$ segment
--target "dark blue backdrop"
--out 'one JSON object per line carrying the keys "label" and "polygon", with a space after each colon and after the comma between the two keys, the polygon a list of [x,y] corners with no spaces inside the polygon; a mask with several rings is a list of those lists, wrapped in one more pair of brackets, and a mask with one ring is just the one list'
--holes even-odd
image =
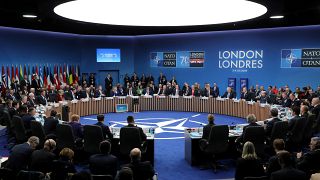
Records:
{"label": "dark blue backdrop", "polygon": [[[268,29],[213,32],[160,35],[138,36],[89,36],[37,31],[0,27],[0,60],[1,64],[9,65],[14,64],[33,64],[38,63],[42,64],[47,63],[51,64],[58,63],[81,64],[81,72],[96,72],[100,70],[119,70],[120,74],[120,80],[122,81],[122,75],[136,71],[139,74],[143,73],[152,74],[157,78],[161,70],[170,79],[174,74],[181,85],[185,81],[189,82],[210,83],[217,82],[223,92],[227,85],[227,78],[232,77],[237,78],[237,85],[238,87],[240,78],[249,78],[249,85],[259,84],[266,86],[270,84],[284,85],[287,84],[293,88],[297,85],[298,86],[310,85],[314,87],[319,84],[320,68],[280,69],[281,49],[320,48],[320,26],[307,26],[305,27],[299,27]],[[204,68],[175,69],[165,68],[150,68],[149,52],[174,51],[193,51],[205,51],[206,57]],[[263,69],[250,69],[248,72],[236,73],[229,69],[218,69],[218,52],[229,50],[263,50],[264,55],[263,60]],[[96,63],[96,48],[121,48],[121,63]]]}

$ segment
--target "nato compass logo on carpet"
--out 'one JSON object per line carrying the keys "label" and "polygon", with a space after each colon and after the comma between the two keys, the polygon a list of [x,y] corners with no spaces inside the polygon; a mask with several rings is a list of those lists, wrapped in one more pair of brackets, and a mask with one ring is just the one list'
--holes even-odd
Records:
{"label": "nato compass logo on carpet", "polygon": [[281,68],[288,68],[301,67],[301,58],[302,50],[300,49],[285,49],[281,50]]}

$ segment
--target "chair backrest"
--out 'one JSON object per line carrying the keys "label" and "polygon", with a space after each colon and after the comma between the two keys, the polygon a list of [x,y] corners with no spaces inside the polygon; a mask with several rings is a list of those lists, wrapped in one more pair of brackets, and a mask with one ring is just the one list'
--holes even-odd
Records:
{"label": "chair backrest", "polygon": [[285,139],[286,137],[286,135],[288,131],[288,122],[286,121],[278,121],[280,122],[275,122],[272,129],[270,137],[271,138],[271,142],[273,142],[273,140],[278,138],[281,139]]}
{"label": "chair backrest", "polygon": [[37,136],[39,139],[39,145],[41,148],[43,144],[44,144],[46,136],[45,135],[44,129],[41,123],[37,121],[33,120],[31,122],[31,128],[32,134],[33,136]]}
{"label": "chair backrest", "polygon": [[58,149],[62,149],[66,147],[69,148],[74,149],[75,147],[75,140],[71,125],[65,124],[58,124],[56,129],[57,141],[57,147]]}
{"label": "chair backrest", "polygon": [[311,137],[312,137],[313,131],[313,126],[316,120],[316,115],[314,114],[310,114],[308,117],[306,125],[304,129],[303,139],[307,141],[308,143]]}
{"label": "chair backrest", "polygon": [[103,135],[101,127],[96,125],[85,125],[84,128],[84,151],[93,154],[95,154],[100,152],[99,150],[99,146],[100,142],[104,140],[103,137]]}
{"label": "chair backrest", "polygon": [[221,153],[227,151],[228,147],[229,129],[228,125],[214,125],[216,126],[212,126],[210,132],[208,140],[208,145],[205,149],[206,152],[215,153]]}
{"label": "chair backrest", "polygon": [[16,180],[40,180],[44,179],[45,175],[41,172],[37,171],[29,171],[21,170],[17,175]]}
{"label": "chair backrest", "polygon": [[122,127],[120,130],[120,153],[124,155],[129,155],[130,151],[134,148],[141,148],[141,143],[142,143],[139,131],[140,130],[136,127]]}
{"label": "chair backrest", "polygon": [[21,143],[26,141],[27,139],[26,131],[24,126],[23,119],[22,121],[21,117],[14,115],[12,118],[12,125],[14,126],[16,139],[18,143]]}
{"label": "chair backrest", "polygon": [[301,144],[303,140],[304,129],[306,124],[307,124],[307,120],[304,117],[300,117],[294,125],[292,130],[291,133],[290,141],[293,143]]}
{"label": "chair backrest", "polygon": [[3,110],[2,113],[2,117],[4,121],[6,128],[7,126],[7,131],[9,136],[13,136],[15,131],[14,132],[14,127],[13,127],[11,118],[9,112],[7,110]]}
{"label": "chair backrest", "polygon": [[113,180],[113,176],[111,175],[90,175],[92,176],[92,180]]}
{"label": "chair backrest", "polygon": [[265,131],[263,127],[261,126],[252,126],[245,128],[245,130],[243,136],[243,142],[245,142],[249,141],[253,143],[255,147],[256,152],[260,158],[261,157],[264,156],[264,152],[265,138]]}

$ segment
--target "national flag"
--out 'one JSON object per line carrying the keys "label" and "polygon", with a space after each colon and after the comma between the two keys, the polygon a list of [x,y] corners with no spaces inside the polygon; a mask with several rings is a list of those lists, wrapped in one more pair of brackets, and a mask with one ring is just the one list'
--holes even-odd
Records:
{"label": "national flag", "polygon": [[15,69],[13,65],[12,66],[11,75],[12,73],[11,78],[11,82],[12,84],[15,80]]}
{"label": "national flag", "polygon": [[46,70],[47,74],[47,81],[48,87],[52,85],[50,78],[50,69],[48,64],[47,66],[47,72]]}
{"label": "national flag", "polygon": [[66,83],[66,64],[64,64],[63,71],[63,82]]}
{"label": "national flag", "polygon": [[54,73],[54,66],[52,70],[52,68],[50,65],[50,79],[52,86],[54,83],[54,76],[53,71]]}
{"label": "national flag", "polygon": [[21,82],[24,78],[22,66],[20,64],[20,80]]}
{"label": "national flag", "polygon": [[24,66],[24,75],[28,76],[27,72],[26,63]]}
{"label": "national flag", "polygon": [[1,88],[2,96],[4,96],[6,92],[7,85],[6,80],[6,75],[5,68],[2,64],[2,77],[1,75],[2,79],[1,77],[2,84]]}
{"label": "national flag", "polygon": [[72,85],[73,83],[73,75],[72,70],[72,66],[71,64],[70,69],[69,74],[70,72],[69,77],[69,85]]}
{"label": "national flag", "polygon": [[[32,76],[31,74],[32,81],[34,79],[35,71],[35,69],[33,65],[32,67]],[[31,81],[30,80],[30,82],[31,82]]]}
{"label": "national flag", "polygon": [[7,80],[8,84],[7,82],[7,87],[10,88],[11,84],[11,77],[10,72],[10,68],[11,67],[7,66]]}
{"label": "national flag", "polygon": [[31,83],[32,79],[32,75],[30,71],[30,65],[28,65],[28,74],[27,72],[29,83]]}
{"label": "national flag", "polygon": [[75,68],[75,82],[78,83],[79,81],[78,67],[78,65],[76,65]]}
{"label": "national flag", "polygon": [[62,65],[60,65],[59,68],[60,72],[59,73],[59,78],[61,73],[62,76],[63,72],[62,69]]}
{"label": "national flag", "polygon": [[69,65],[67,65],[66,68],[66,84],[69,84]]}
{"label": "national flag", "polygon": [[48,86],[47,77],[46,68],[44,65],[43,72],[43,79],[44,87],[47,87]]}
{"label": "national flag", "polygon": [[38,68],[38,66],[36,64],[35,73],[37,75],[39,75]]}
{"label": "national flag", "polygon": [[16,66],[16,70],[15,77],[15,81],[19,82],[18,83],[18,85],[20,81],[19,80],[19,69],[17,64]]}
{"label": "national flag", "polygon": [[57,74],[57,65],[54,65],[54,74]]}
{"label": "national flag", "polygon": [[39,66],[39,75],[40,83],[40,87],[43,87],[43,72],[41,66]]}

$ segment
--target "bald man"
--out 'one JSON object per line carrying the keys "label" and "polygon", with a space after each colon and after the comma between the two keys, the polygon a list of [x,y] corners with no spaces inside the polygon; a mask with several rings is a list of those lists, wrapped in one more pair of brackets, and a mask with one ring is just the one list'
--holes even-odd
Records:
{"label": "bald man", "polygon": [[124,167],[128,167],[132,169],[134,177],[133,179],[136,180],[145,180],[152,179],[155,173],[155,171],[150,162],[149,161],[141,162],[141,153],[140,149],[136,148],[133,148],[130,153],[131,163],[126,165],[124,165]]}

